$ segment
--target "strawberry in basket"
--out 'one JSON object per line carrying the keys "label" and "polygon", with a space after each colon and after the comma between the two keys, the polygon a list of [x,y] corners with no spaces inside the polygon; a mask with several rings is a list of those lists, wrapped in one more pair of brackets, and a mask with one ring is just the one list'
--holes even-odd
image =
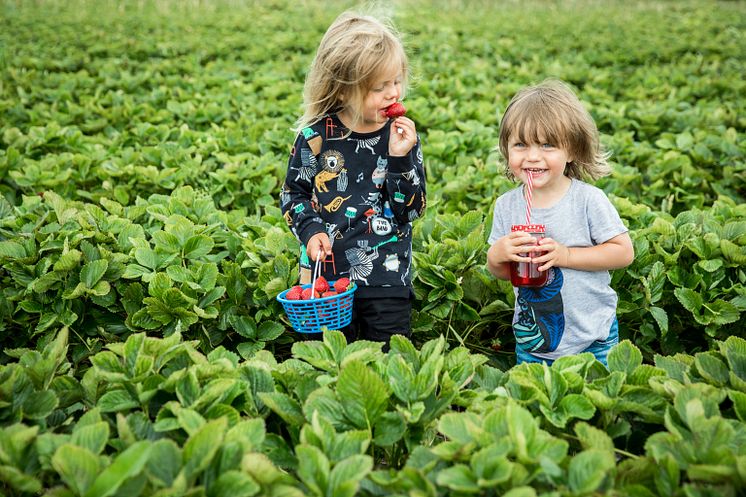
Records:
{"label": "strawberry in basket", "polygon": [[303,290],[302,286],[298,285],[294,286],[289,290],[285,296],[286,299],[291,300],[300,300],[303,298],[302,295]]}
{"label": "strawberry in basket", "polygon": [[348,290],[352,285],[351,280],[350,282],[349,278],[344,277],[339,279],[334,283],[334,290],[338,293],[342,293]]}
{"label": "strawberry in basket", "polygon": [[320,294],[322,294],[328,291],[329,291],[330,287],[328,282],[323,276],[319,276],[316,280],[314,285],[314,289]]}
{"label": "strawberry in basket", "polygon": [[302,300],[309,300],[313,297],[314,298],[318,298],[320,297],[320,293],[318,291],[314,291],[311,287],[302,290]]}

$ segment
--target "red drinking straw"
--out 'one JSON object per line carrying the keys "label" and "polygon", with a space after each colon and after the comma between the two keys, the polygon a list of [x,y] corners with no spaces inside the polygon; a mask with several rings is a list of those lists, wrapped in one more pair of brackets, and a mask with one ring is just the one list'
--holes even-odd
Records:
{"label": "red drinking straw", "polygon": [[533,186],[532,181],[532,174],[530,171],[526,171],[527,184],[526,185],[526,224],[529,225],[531,224],[531,218],[532,196],[532,190]]}

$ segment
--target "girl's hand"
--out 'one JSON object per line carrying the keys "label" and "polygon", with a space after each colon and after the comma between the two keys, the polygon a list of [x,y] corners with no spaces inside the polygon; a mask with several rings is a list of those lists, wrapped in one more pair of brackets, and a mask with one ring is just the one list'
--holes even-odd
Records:
{"label": "girl's hand", "polygon": [[313,261],[326,259],[326,257],[332,254],[332,247],[327,233],[318,233],[312,236],[307,243],[306,250],[309,260]]}
{"label": "girl's hand", "polygon": [[540,251],[545,253],[537,257],[532,257],[531,262],[543,264],[537,268],[540,271],[545,271],[552,267],[568,267],[570,252],[570,248],[562,244],[551,238],[544,238],[538,241]]}
{"label": "girl's hand", "polygon": [[408,154],[411,149],[415,146],[417,139],[415,123],[410,119],[404,116],[400,116],[393,120],[390,131],[389,140],[389,148],[388,152],[390,156],[404,156]]}

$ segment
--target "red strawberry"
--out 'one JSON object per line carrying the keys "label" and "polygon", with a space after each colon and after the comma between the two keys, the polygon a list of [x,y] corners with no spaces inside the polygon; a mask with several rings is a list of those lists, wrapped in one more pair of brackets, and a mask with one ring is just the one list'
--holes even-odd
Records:
{"label": "red strawberry", "polygon": [[391,118],[396,118],[405,115],[407,109],[399,102],[395,102],[395,103],[386,108],[386,117]]}
{"label": "red strawberry", "polygon": [[319,276],[316,280],[314,287],[314,288],[318,293],[322,294],[330,289],[328,281],[322,276]]}
{"label": "red strawberry", "polygon": [[344,277],[339,279],[334,283],[334,288],[337,293],[342,293],[348,290],[351,285],[349,278]]}
{"label": "red strawberry", "polygon": [[302,300],[310,300],[312,297],[312,291],[313,293],[313,297],[317,299],[320,295],[318,291],[314,292],[312,288],[308,287],[310,288],[303,289],[302,294]]}
{"label": "red strawberry", "polygon": [[301,300],[302,298],[302,294],[303,290],[301,286],[299,285],[295,285],[297,286],[294,286],[286,293],[285,298],[289,300]]}
{"label": "red strawberry", "polygon": [[400,102],[396,102],[385,109],[385,113],[387,118],[396,118],[405,115],[406,111],[405,107]]}
{"label": "red strawberry", "polygon": [[327,297],[334,296],[338,294],[337,292],[333,290],[330,290],[325,292],[320,296],[325,297]]}

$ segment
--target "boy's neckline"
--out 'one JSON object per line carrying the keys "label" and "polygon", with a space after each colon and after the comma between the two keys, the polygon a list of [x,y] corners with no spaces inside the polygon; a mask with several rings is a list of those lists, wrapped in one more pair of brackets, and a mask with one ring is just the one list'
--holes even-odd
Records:
{"label": "boy's neckline", "polygon": [[[537,190],[533,190],[532,201],[532,208],[544,210],[553,208],[565,199],[572,188],[576,180],[568,177],[569,181],[566,188],[561,192],[557,194],[551,194],[550,204],[546,205],[543,203],[539,205],[537,203]],[[526,197],[526,185],[521,185],[521,193],[525,200]]]}

